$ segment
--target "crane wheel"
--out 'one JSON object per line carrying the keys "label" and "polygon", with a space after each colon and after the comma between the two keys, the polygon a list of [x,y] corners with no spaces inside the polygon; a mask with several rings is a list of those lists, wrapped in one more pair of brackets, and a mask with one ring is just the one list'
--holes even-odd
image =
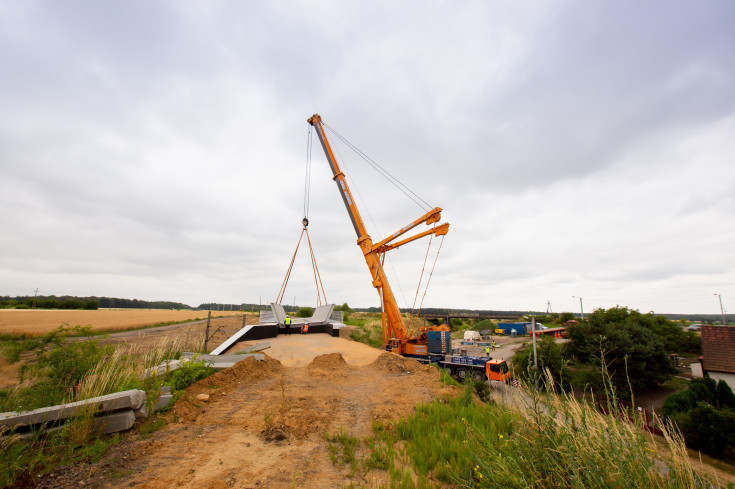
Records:
{"label": "crane wheel", "polygon": [[457,369],[456,374],[458,378],[460,381],[464,381],[470,377],[470,374],[468,370],[464,368],[461,368]]}
{"label": "crane wheel", "polygon": [[487,377],[484,372],[479,371],[475,369],[472,373],[472,379],[476,381],[480,381],[480,382],[488,380]]}

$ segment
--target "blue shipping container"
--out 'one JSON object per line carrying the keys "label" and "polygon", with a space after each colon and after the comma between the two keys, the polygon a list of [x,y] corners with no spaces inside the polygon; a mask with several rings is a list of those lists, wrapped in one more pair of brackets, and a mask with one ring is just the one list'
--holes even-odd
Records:
{"label": "blue shipping container", "polygon": [[446,354],[451,352],[451,331],[427,331],[427,348],[429,353]]}

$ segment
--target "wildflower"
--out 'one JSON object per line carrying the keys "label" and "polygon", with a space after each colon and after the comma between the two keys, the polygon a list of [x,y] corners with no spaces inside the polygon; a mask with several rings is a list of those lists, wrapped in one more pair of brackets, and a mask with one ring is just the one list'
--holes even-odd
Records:
{"label": "wildflower", "polygon": [[500,439],[503,439],[503,435],[501,433],[499,436]]}

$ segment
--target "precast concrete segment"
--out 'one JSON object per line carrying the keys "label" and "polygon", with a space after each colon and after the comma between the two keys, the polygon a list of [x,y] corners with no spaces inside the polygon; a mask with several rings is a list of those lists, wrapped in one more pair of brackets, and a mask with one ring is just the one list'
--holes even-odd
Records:
{"label": "precast concrete segment", "polygon": [[146,369],[145,374],[144,374],[146,378],[152,375],[162,375],[175,370],[181,366],[181,360],[166,360],[157,366]]}
{"label": "precast concrete segment", "polygon": [[255,326],[253,325],[248,325],[243,328],[225,341],[211,352],[209,353],[212,355],[218,355],[226,350],[235,343],[243,336]]}
{"label": "precast concrete segment", "polygon": [[131,428],[135,422],[136,418],[135,412],[132,410],[127,410],[125,411],[116,412],[100,417],[94,418],[95,431],[100,434],[108,434],[126,430]]}
{"label": "precast concrete segment", "polygon": [[173,395],[169,393],[162,393],[159,398],[154,409],[157,411],[165,408],[169,405],[173,398]]}
{"label": "precast concrete segment", "polygon": [[335,306],[334,304],[328,304],[326,305],[317,307],[314,312],[311,318],[311,323],[319,324],[323,324],[328,322],[333,310]]}
{"label": "precast concrete segment", "polygon": [[83,414],[86,409],[92,409],[93,413],[118,411],[127,409],[131,411],[138,409],[145,403],[146,393],[141,390],[130,390],[71,403],[23,412],[14,412],[0,413],[0,427],[8,429],[23,426],[33,425],[64,420],[76,415]]}
{"label": "precast concrete segment", "polygon": [[280,304],[275,303],[271,303],[270,305],[278,323],[279,324],[284,324],[285,322],[286,314],[284,309],[282,305]]}
{"label": "precast concrete segment", "polygon": [[202,362],[206,364],[219,363],[231,363],[233,364],[243,360],[249,357],[254,357],[256,360],[263,361],[265,356],[261,353],[251,353],[249,354],[237,354],[223,355],[201,354],[192,354],[188,358],[184,358],[184,354],[182,354],[183,361]]}
{"label": "precast concrete segment", "polygon": [[261,351],[270,348],[270,343],[265,342],[267,343],[261,343],[247,347],[241,351],[243,352],[241,353],[251,353]]}

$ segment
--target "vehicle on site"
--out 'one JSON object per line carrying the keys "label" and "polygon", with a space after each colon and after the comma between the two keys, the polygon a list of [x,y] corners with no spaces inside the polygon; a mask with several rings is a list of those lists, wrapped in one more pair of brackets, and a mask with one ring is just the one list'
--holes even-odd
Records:
{"label": "vehicle on site", "polygon": [[[503,360],[494,360],[490,357],[474,357],[458,355],[451,355],[451,333],[449,327],[445,325],[419,328],[418,335],[413,334],[403,321],[403,317],[383,267],[386,253],[403,245],[427,236],[445,236],[449,229],[449,223],[440,223],[442,208],[436,207],[379,242],[374,244],[368,233],[346,179],[335,157],[321,118],[317,113],[307,120],[315,130],[330,166],[335,181],[357,236],[357,244],[361,250],[369,270],[373,286],[380,296],[383,339],[383,349],[413,358],[423,363],[436,363],[449,369],[452,374],[462,379],[469,377],[508,381],[510,377],[507,365]],[[422,224],[430,225],[431,228],[400,240],[395,240]]]}

